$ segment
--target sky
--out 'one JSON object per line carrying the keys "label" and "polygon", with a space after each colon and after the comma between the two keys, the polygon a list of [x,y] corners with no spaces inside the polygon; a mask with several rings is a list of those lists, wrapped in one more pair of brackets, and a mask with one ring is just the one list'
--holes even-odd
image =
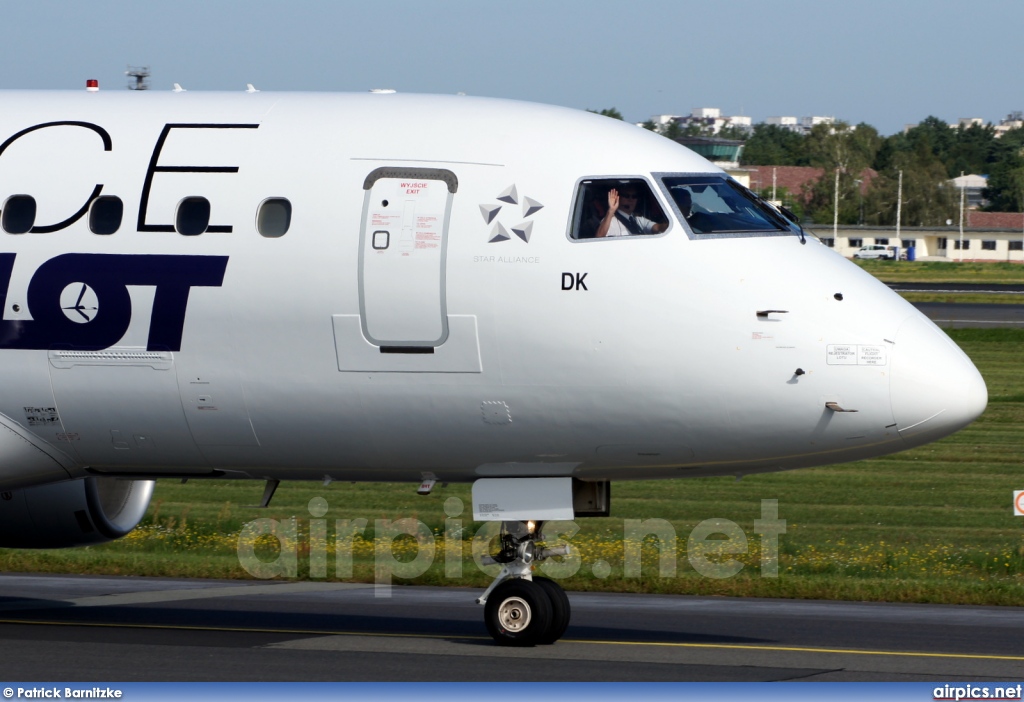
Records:
{"label": "sky", "polygon": [[1024,3],[1019,0],[775,0],[379,0],[356,2],[345,0],[178,0],[159,2],[136,0],[10,0],[3,2],[0,89],[83,89],[86,79],[98,78],[102,90],[124,90],[128,64],[150,66],[152,90],[170,90],[175,82],[190,90],[244,90],[247,82],[262,90],[363,91],[377,87],[416,93],[457,93],[518,99],[585,109],[617,108],[627,120],[640,122],[656,114],[686,114],[697,107],[719,107],[725,115],[748,115],[757,123],[771,116],[830,116],[852,123],[867,122],[889,135],[932,114],[948,122],[974,116],[996,124],[1011,111],[1024,110],[1024,73],[1020,49],[1024,36]]}

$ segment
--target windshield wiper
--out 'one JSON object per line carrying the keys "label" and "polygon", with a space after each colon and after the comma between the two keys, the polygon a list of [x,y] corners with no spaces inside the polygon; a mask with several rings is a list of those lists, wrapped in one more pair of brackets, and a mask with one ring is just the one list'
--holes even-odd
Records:
{"label": "windshield wiper", "polygon": [[779,215],[783,222],[788,227],[787,221],[797,226],[801,244],[806,244],[806,236],[804,230],[797,217],[791,210],[781,205],[776,205],[760,195],[748,188],[747,192],[759,202],[767,206],[770,212]]}

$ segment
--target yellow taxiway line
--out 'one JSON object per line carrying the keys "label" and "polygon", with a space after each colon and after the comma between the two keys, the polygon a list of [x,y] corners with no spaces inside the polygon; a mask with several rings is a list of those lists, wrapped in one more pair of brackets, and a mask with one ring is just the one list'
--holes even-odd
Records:
{"label": "yellow taxiway line", "polygon": [[[906,657],[1010,661],[1024,661],[1024,656],[984,654],[916,652],[877,650],[761,645],[685,643],[672,642],[615,641],[572,639],[560,639],[564,643],[592,645],[677,648],[758,651]],[[413,638],[455,640],[489,640],[488,636],[420,634],[294,629],[269,629],[263,628],[119,623],[0,619],[0,624],[52,626],[68,626],[165,630],[298,635],[307,636],[361,636],[391,638]]]}

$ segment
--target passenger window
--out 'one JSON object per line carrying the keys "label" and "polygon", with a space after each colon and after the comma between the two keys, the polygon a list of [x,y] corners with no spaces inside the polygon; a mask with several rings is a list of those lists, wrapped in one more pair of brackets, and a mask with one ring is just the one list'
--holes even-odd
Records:
{"label": "passenger window", "polygon": [[13,234],[23,234],[29,232],[33,227],[36,214],[36,203],[33,197],[26,195],[13,195],[7,199],[2,208],[2,217],[0,217],[0,224],[5,232]]}
{"label": "passenger window", "polygon": [[584,239],[658,234],[668,229],[669,221],[645,179],[595,179],[582,181],[578,189],[571,233],[572,239]]}
{"label": "passenger window", "polygon": [[188,236],[200,235],[207,230],[209,223],[211,210],[209,201],[202,197],[189,197],[182,200],[178,205],[175,222],[176,231],[180,234]]}
{"label": "passenger window", "polygon": [[102,196],[94,200],[90,208],[89,223],[90,230],[95,234],[108,235],[115,233],[119,229],[123,215],[123,204],[120,198],[113,196]]}
{"label": "passenger window", "polygon": [[262,202],[259,208],[257,218],[257,228],[262,237],[274,238],[283,236],[290,229],[291,207],[289,200],[282,198],[268,198]]}

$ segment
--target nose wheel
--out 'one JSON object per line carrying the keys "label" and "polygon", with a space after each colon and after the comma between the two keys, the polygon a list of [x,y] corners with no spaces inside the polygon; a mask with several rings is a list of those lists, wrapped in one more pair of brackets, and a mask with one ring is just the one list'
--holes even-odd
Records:
{"label": "nose wheel", "polygon": [[499,645],[514,646],[531,646],[540,643],[541,638],[551,629],[552,609],[547,594],[532,582],[521,578],[516,578],[502,583],[493,591],[485,606],[485,622],[489,633]]}
{"label": "nose wheel", "polygon": [[485,623],[488,631],[497,644],[508,646],[533,646],[539,644],[552,644],[564,635],[570,620],[571,612],[568,597],[562,588],[550,579],[532,575],[532,562],[556,555],[568,555],[568,546],[552,549],[536,547],[535,542],[538,538],[533,530],[520,528],[519,523],[505,523],[502,536],[502,551],[490,561],[503,563],[504,567],[494,582],[479,599],[478,603],[485,605]]}
{"label": "nose wheel", "polygon": [[552,644],[563,636],[568,626],[571,616],[571,611],[569,601],[564,589],[552,580],[538,576],[533,578],[532,584],[539,586],[541,590],[545,591],[552,609],[551,621],[548,628],[538,641],[539,644]]}
{"label": "nose wheel", "polygon": [[528,646],[552,644],[562,637],[568,625],[571,614],[568,598],[561,587],[547,578],[535,577],[532,581],[521,578],[507,580],[496,587],[488,599],[485,608],[485,622],[489,633],[498,645],[513,646]]}

